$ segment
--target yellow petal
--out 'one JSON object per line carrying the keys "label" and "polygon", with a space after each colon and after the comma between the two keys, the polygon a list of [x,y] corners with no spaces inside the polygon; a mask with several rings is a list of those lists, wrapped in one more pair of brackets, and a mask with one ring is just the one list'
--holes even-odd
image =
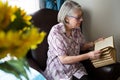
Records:
{"label": "yellow petal", "polygon": [[11,18],[12,23],[16,18],[16,15],[12,15]]}

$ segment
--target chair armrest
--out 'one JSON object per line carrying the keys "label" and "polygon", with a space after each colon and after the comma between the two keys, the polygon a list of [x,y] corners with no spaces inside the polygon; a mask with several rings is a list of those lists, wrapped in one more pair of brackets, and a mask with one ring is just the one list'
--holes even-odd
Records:
{"label": "chair armrest", "polygon": [[27,58],[27,59],[29,66],[40,72],[42,72],[42,71],[39,66],[36,62],[37,61],[35,61],[31,58]]}
{"label": "chair armrest", "polygon": [[[101,67],[97,68],[95,68],[90,60],[84,60],[86,61],[82,61],[82,62],[86,69],[90,77],[95,78],[92,80],[117,80],[118,78],[119,76],[120,78],[120,63],[118,63],[118,62],[113,64]],[[82,52],[82,54],[83,54],[89,51],[90,50]]]}
{"label": "chair armrest", "polygon": [[97,78],[99,78],[101,80],[117,80],[120,75],[120,70],[119,66],[120,68],[120,63],[115,63],[110,65],[109,65],[98,68],[95,69],[95,74],[97,74]]}

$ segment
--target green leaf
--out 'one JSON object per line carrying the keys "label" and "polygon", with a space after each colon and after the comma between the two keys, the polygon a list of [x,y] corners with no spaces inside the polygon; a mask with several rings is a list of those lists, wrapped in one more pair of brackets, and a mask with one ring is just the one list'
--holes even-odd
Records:
{"label": "green leaf", "polygon": [[11,73],[21,80],[22,80],[21,77],[22,76],[23,76],[28,80],[28,77],[25,69],[28,69],[29,71],[29,66],[28,66],[26,61],[23,57],[22,59],[12,60],[10,60],[0,64],[0,69],[6,72]]}

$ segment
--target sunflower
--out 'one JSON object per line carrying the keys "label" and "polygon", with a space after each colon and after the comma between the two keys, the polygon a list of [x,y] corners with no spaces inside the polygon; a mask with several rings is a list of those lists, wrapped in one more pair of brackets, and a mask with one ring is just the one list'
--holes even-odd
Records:
{"label": "sunflower", "polygon": [[[12,73],[17,77],[21,79],[20,75],[21,76],[22,75],[26,78],[28,79],[26,72],[24,68],[29,66],[27,65],[25,59],[27,52],[31,49],[36,49],[38,44],[40,44],[43,40],[46,34],[43,30],[43,32],[39,32],[39,29],[33,25],[30,21],[32,17],[26,14],[26,12],[20,8],[16,6],[13,7],[8,5],[8,2],[2,3],[4,2],[0,1],[0,69],[1,69],[7,72]],[[9,59],[6,59],[6,57],[9,57]],[[17,69],[19,66],[19,70]]]}
{"label": "sunflower", "polygon": [[10,5],[9,7],[7,2],[3,4],[0,0],[0,31],[2,29],[6,29],[11,21],[11,16],[15,15],[13,13],[12,7],[11,9]]}

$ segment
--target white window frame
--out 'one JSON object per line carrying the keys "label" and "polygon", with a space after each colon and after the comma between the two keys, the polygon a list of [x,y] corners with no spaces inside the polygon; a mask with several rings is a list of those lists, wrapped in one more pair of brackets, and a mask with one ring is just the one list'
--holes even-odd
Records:
{"label": "white window frame", "polygon": [[15,5],[21,8],[22,9],[23,9],[28,13],[26,14],[31,14],[40,9],[40,4],[39,6],[40,0],[1,0],[4,1],[8,1],[8,4],[12,6],[16,6]]}

